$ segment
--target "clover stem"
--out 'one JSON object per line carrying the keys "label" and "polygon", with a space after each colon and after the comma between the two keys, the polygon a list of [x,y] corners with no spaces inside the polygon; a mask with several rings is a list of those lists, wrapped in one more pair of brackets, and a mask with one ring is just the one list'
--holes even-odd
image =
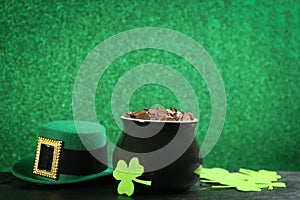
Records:
{"label": "clover stem", "polygon": [[212,188],[234,188],[234,186],[223,185],[217,186],[218,185],[213,185]]}
{"label": "clover stem", "polygon": [[133,179],[132,180],[138,183],[143,184],[150,186],[151,186],[151,181],[140,180],[135,178]]}

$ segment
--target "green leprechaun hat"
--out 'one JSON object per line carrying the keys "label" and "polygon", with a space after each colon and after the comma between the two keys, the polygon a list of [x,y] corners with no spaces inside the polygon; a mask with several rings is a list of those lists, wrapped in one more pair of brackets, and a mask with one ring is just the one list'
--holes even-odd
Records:
{"label": "green leprechaun hat", "polygon": [[44,124],[39,135],[36,154],[25,158],[13,165],[12,172],[15,176],[23,180],[41,184],[67,184],[85,181],[112,174],[112,169],[107,166],[107,148],[105,127],[99,124],[90,122],[66,120],[61,121],[55,121]]}

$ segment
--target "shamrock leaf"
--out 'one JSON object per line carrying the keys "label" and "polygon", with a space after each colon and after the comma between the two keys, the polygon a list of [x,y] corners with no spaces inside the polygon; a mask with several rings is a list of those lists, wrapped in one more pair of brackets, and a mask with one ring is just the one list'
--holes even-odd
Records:
{"label": "shamrock leaf", "polygon": [[117,180],[121,181],[118,186],[118,193],[121,194],[125,194],[129,196],[133,195],[134,190],[134,186],[133,181],[137,182],[138,183],[146,185],[151,186],[151,181],[146,181],[137,179],[137,177],[141,176],[142,175],[144,171],[144,167],[139,163],[139,159],[137,157],[133,157],[130,161],[128,167],[127,164],[124,160],[119,160],[115,169],[113,173],[113,177]]}
{"label": "shamrock leaf", "polygon": [[202,169],[203,168],[201,164],[194,172],[196,174],[200,176]]}
{"label": "shamrock leaf", "polygon": [[252,170],[240,168],[239,172],[247,175],[253,179],[256,181],[254,182],[264,183],[273,182],[271,181],[276,181],[282,177],[276,174],[278,173],[272,171],[262,170],[261,170],[257,172]]}
{"label": "shamrock leaf", "polygon": [[124,180],[120,182],[118,186],[118,194],[125,194],[129,196],[131,196],[133,194],[134,190],[134,185],[132,181],[130,180]]}

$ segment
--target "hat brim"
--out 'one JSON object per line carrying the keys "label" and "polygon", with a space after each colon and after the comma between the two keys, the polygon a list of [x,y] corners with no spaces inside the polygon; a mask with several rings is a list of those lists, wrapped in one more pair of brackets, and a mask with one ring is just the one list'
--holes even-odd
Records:
{"label": "hat brim", "polygon": [[107,169],[101,172],[96,174],[86,175],[76,175],[60,174],[58,180],[54,180],[49,178],[33,174],[33,170],[35,158],[34,154],[25,158],[14,164],[12,171],[13,175],[20,179],[31,182],[41,184],[49,184],[53,185],[58,184],[68,184],[82,182],[90,180],[101,177],[110,175],[113,173],[113,169],[108,167]]}

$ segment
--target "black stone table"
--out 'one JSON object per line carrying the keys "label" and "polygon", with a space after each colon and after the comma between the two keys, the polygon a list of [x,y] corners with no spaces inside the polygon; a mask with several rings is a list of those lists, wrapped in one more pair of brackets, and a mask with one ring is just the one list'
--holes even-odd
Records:
{"label": "black stone table", "polygon": [[116,194],[117,185],[111,176],[78,184],[49,186],[51,185],[41,185],[30,183],[17,179],[10,173],[0,173],[0,199],[8,199],[37,200],[41,199],[46,200],[59,200],[70,199],[75,200],[79,199],[88,200],[107,200],[111,199],[118,200],[136,200],[141,199],[145,200],[149,199],[162,200],[191,200],[196,199],[200,200],[213,199],[272,199],[282,199],[286,200],[290,199],[293,200],[300,199],[300,172],[278,172],[282,177],[281,181],[286,183],[287,188],[275,188],[270,191],[264,188],[262,192],[240,192],[234,189],[214,189],[206,185],[202,185],[196,184],[187,191],[183,193],[173,194],[143,194],[136,194],[132,197],[120,196]]}

